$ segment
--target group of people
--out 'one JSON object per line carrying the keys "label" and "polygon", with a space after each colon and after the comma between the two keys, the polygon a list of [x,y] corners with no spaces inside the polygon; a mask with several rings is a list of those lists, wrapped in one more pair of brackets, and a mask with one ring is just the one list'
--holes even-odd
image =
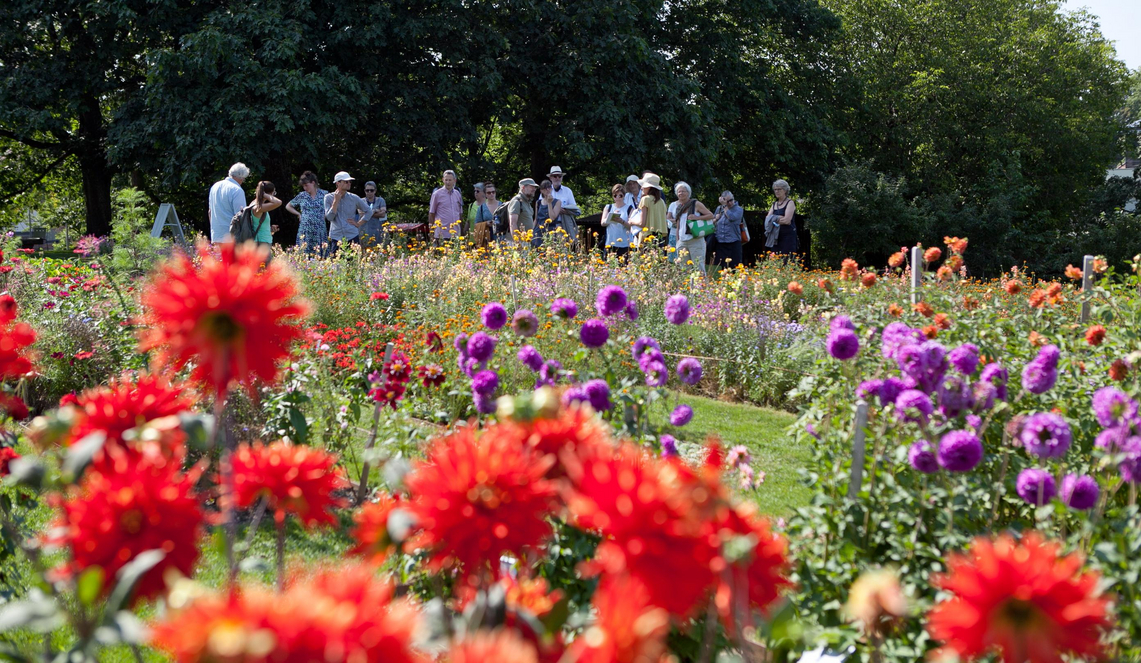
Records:
{"label": "group of people", "polygon": [[[635,248],[666,250],[671,259],[704,272],[707,263],[732,266],[743,262],[743,245],[751,240],[742,209],[731,191],[723,191],[713,211],[695,197],[689,184],[679,181],[673,188],[676,200],[666,204],[660,176],[648,171],[611,187],[611,202],[602,208],[601,223],[606,232],[602,250],[623,259]],[[494,182],[477,182],[473,187],[474,201],[465,207],[454,170],[447,170],[429,198],[428,223],[437,242],[463,236],[484,248],[492,242],[525,242],[539,247],[546,236],[561,229],[571,241],[576,240],[580,210],[571,189],[563,183],[568,173],[554,165],[540,183],[529,177],[518,181],[517,193],[501,202]],[[333,193],[320,188],[315,174],[308,170],[298,179],[301,190],[284,208],[299,219],[297,244],[307,252],[335,254],[342,242],[374,246],[386,240],[387,207],[374,182],[365,182],[363,198],[350,191],[354,179],[345,171],[335,174]],[[241,162],[231,166],[228,177],[214,184],[208,197],[212,242],[224,242],[233,217],[249,206],[257,242],[269,244],[279,227],[269,223],[269,212],[283,205],[270,181],[258,182],[254,202],[247,204],[242,185],[250,170]],[[779,179],[772,186],[775,201],[766,214],[764,236],[765,250],[790,255],[798,250],[795,222],[796,207],[787,182]]]}
{"label": "group of people", "polygon": [[[334,192],[319,188],[317,176],[312,171],[305,171],[299,178],[300,192],[285,205],[285,210],[299,219],[297,245],[310,254],[335,254],[341,243],[361,243],[374,246],[382,241],[387,215],[386,201],[378,195],[375,181],[365,182],[363,199],[350,191],[354,177],[343,171],[334,176]],[[278,225],[269,223],[269,212],[282,206],[282,201],[274,196],[276,186],[270,181],[258,182],[254,201],[247,205],[243,184],[249,173],[248,167],[237,162],[229,169],[228,176],[211,187],[209,195],[209,214],[211,241],[216,244],[223,242],[229,233],[232,219],[249,207],[256,243],[272,244],[272,235],[280,229]]]}

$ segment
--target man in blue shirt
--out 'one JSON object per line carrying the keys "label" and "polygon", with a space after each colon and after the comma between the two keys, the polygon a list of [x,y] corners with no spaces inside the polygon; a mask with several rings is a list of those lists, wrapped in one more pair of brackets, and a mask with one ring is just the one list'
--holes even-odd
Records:
{"label": "man in blue shirt", "polygon": [[347,172],[341,171],[334,176],[335,192],[326,194],[324,199],[325,219],[330,223],[329,236],[329,256],[336,255],[339,244],[343,242],[358,244],[360,229],[373,214],[373,209],[358,196],[350,192],[353,179]]}
{"label": "man in blue shirt", "polygon": [[719,199],[720,204],[714,212],[715,234],[716,246],[714,252],[714,264],[725,266],[734,267],[743,261],[743,243],[749,240],[747,228],[743,217],[744,211],[736,202],[733,194],[729,191],[724,191]]}
{"label": "man in blue shirt", "polygon": [[246,199],[242,184],[249,175],[249,168],[240,162],[232,165],[229,170],[228,177],[215,183],[209,191],[209,218],[211,242],[215,244],[221,244],[228,237],[232,217],[240,212],[246,207]]}

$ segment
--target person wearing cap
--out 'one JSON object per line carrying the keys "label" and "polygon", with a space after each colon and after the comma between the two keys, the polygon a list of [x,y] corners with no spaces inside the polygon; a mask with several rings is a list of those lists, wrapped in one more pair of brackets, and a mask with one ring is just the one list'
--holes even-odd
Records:
{"label": "person wearing cap", "polygon": [[365,201],[350,191],[353,179],[345,170],[334,175],[335,192],[327,194],[324,199],[325,219],[330,223],[329,238],[329,256],[335,255],[341,242],[359,243],[360,229],[371,215],[373,211]]}
{"label": "person wearing cap", "polygon": [[625,185],[625,192],[624,201],[626,205],[632,205],[636,208],[640,202],[641,197],[640,178],[636,175],[631,175],[626,178]]}
{"label": "person wearing cap", "polygon": [[552,166],[547,176],[552,185],[551,193],[553,197],[559,201],[560,215],[551,217],[555,227],[561,227],[565,230],[572,241],[577,237],[577,224],[575,219],[580,213],[572,191],[569,187],[563,185],[566,174],[559,166]]}
{"label": "person wearing cap", "polygon": [[538,184],[531,178],[525,178],[518,182],[519,192],[507,204],[507,209],[511,237],[509,241],[515,241],[517,233],[534,232],[534,209],[533,204]]}
{"label": "person wearing cap", "polygon": [[448,239],[460,235],[462,230],[461,223],[463,208],[462,196],[456,188],[457,179],[453,170],[445,170],[442,179],[443,186],[434,190],[431,196],[429,206],[429,221],[430,227],[434,228],[434,238],[439,239]]}
{"label": "person wearing cap", "polygon": [[377,187],[375,182],[367,181],[364,187],[365,196],[364,201],[372,210],[370,214],[366,216],[364,224],[360,230],[360,244],[366,248],[372,248],[380,245],[385,237],[384,226],[387,220],[387,214],[386,201],[377,194]]}
{"label": "person wearing cap", "polygon": [[642,197],[639,203],[641,214],[642,235],[651,234],[655,237],[655,244],[660,247],[665,247],[668,241],[667,206],[663,200],[660,178],[657,174],[648,173],[638,182],[642,188]]}

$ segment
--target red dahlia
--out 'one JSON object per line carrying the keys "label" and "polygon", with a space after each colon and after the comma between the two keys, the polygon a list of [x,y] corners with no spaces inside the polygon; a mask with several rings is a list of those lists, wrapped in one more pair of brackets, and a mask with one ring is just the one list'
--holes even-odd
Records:
{"label": "red dahlia", "polygon": [[332,509],[343,505],[343,501],[333,496],[334,492],[349,485],[336,465],[337,457],[315,448],[279,441],[268,445],[258,442],[238,446],[231,458],[235,495],[235,505],[239,508],[249,508],[263,498],[267,500],[267,508],[274,510],[276,522],[282,523],[287,513],[294,514],[307,527],[337,522]]}
{"label": "red dahlia", "polygon": [[393,541],[389,533],[388,524],[389,517],[395,509],[408,507],[398,496],[381,492],[376,501],[366,503],[355,512],[353,519],[356,526],[351,533],[357,544],[350,552],[367,557],[368,561],[378,564],[383,563],[398,547],[397,542]]}
{"label": "red dahlia", "polygon": [[113,473],[89,472],[77,489],[65,498],[56,499],[63,515],[49,543],[68,546],[72,559],[58,572],[64,576],[101,566],[106,580],[104,590],[109,591],[119,570],[141,552],[158,549],[166,553],[162,561],[143,576],[136,589],[136,599],[143,599],[162,594],[165,588],[164,573],[172,568],[186,576],[190,575],[199,556],[198,544],[202,534],[204,516],[193,487],[198,477],[197,473],[183,474],[171,463],[155,464],[145,456]]}
{"label": "red dahlia", "polygon": [[665,652],[665,638],[669,630],[669,614],[651,603],[650,594],[640,581],[625,574],[605,578],[591,600],[596,610],[596,620],[572,645],[576,663],[645,663],[658,661]]}
{"label": "red dahlia", "polygon": [[26,356],[27,348],[35,342],[36,336],[31,327],[25,323],[15,321],[17,314],[17,304],[10,295],[0,295],[0,380],[10,378],[18,378],[30,372],[33,368],[30,359]]}
{"label": "red dahlia", "polygon": [[422,382],[425,387],[437,387],[444,383],[446,379],[445,369],[438,364],[430,364],[428,365],[422,365],[417,368],[418,374]]}
{"label": "red dahlia", "polygon": [[193,364],[192,379],[208,386],[220,395],[228,391],[231,381],[242,384],[252,391],[254,379],[266,382],[275,381],[279,361],[289,356],[290,344],[303,336],[297,323],[308,313],[308,305],[298,298],[298,284],[284,265],[276,261],[262,269],[264,253],[251,247],[236,247],[230,242],[220,248],[220,258],[213,255],[207,245],[200,246],[198,267],[188,256],[180,254],[161,267],[141,299],[144,310],[140,350],[158,350],[155,365],[180,369],[189,362]]}
{"label": "red dahlia", "polygon": [[556,509],[555,488],[543,478],[553,460],[537,457],[510,435],[504,435],[497,425],[477,436],[469,427],[436,441],[429,449],[425,460],[417,463],[406,479],[414,513],[422,530],[414,539],[414,544],[431,550],[431,567],[439,568],[461,564],[468,575],[497,566],[503,553],[518,553],[538,545],[552,532],[548,518]]}
{"label": "red dahlia", "polygon": [[284,594],[274,594],[255,584],[221,595],[201,595],[182,605],[174,605],[163,621],[152,625],[151,644],[171,655],[179,663],[233,662],[250,663],[310,663],[314,661],[380,661],[396,663],[420,663],[427,660],[411,647],[418,620],[416,611],[406,602],[393,599],[393,587],[362,567],[355,565],[319,572],[313,577],[291,585]]}
{"label": "red dahlia", "polygon": [[547,476],[552,479],[565,476],[566,472],[562,462],[562,454],[569,454],[573,456],[588,455],[598,446],[609,446],[610,442],[607,434],[589,410],[579,407],[561,408],[557,416],[548,418],[541,416],[529,421],[511,421],[502,425],[501,429],[504,433],[517,437],[521,443],[540,456],[550,456],[558,460],[549,470]]}
{"label": "red dahlia", "polygon": [[10,468],[9,466],[12,461],[21,457],[12,447],[0,447],[0,477],[8,476],[10,472]]}
{"label": "red dahlia", "polygon": [[1018,543],[1008,534],[993,540],[977,538],[968,555],[950,555],[947,561],[948,573],[934,580],[937,586],[953,595],[937,605],[928,614],[928,631],[948,649],[969,660],[997,652],[1005,663],[1060,663],[1064,656],[1084,659],[1101,657],[1100,636],[1110,625],[1106,615],[1108,600],[1098,590],[1099,575],[1095,572],[1081,572],[1082,560],[1078,555],[1059,557],[1059,544],[1045,541],[1040,534],[1031,531]]}
{"label": "red dahlia", "polygon": [[190,408],[194,401],[185,388],[173,385],[161,376],[142,374],[134,380],[125,375],[118,379],[112,379],[107,386],[86,390],[73,401],[77,412],[73,424],[64,443],[69,445],[76,443],[92,433],[103,432],[107,440],[95,461],[97,467],[109,457],[130,456],[134,452],[173,460],[179,465],[184,455],[184,436],[178,426],[159,426],[166,431],[156,439],[135,439],[129,442],[124,439],[124,434],[148,422],[180,414]]}
{"label": "red dahlia", "polygon": [[703,516],[707,515],[708,491],[673,464],[649,457],[637,448],[626,445],[618,450],[600,446],[593,454],[577,458],[565,453],[563,458],[572,487],[567,490],[566,500],[575,523],[584,528],[597,530],[605,537],[586,570],[611,574],[628,573],[644,584],[653,603],[680,617],[685,617],[714,585],[714,567],[721,565],[720,544],[713,522]]}

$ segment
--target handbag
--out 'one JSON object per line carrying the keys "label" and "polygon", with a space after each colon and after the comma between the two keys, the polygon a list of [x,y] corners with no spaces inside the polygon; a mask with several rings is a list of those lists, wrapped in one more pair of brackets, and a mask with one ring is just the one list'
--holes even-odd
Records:
{"label": "handbag", "polygon": [[[691,220],[687,219],[687,226],[689,234],[695,238],[702,238],[715,233],[715,225],[712,219],[702,220]],[[692,214],[695,210],[696,204],[696,200],[692,200],[689,206],[689,210],[682,214]]]}

